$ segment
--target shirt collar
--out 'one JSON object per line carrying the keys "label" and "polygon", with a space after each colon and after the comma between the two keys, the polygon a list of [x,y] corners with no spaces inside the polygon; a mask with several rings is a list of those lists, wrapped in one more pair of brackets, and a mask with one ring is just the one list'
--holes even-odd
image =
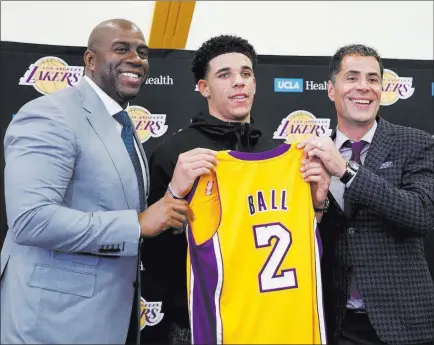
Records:
{"label": "shirt collar", "polygon": [[[112,116],[118,113],[123,110],[121,106],[109,96],[93,81],[87,76],[85,75],[84,77],[89,84],[94,90],[100,98],[108,112],[111,116]],[[128,108],[128,104],[126,108],[125,110],[129,109]]]}
{"label": "shirt collar", "polygon": [[[336,129],[336,135],[335,144],[338,149],[340,149],[345,142],[350,139],[338,129],[338,126]],[[378,125],[376,120],[373,125],[369,130],[361,139],[361,141],[364,141],[370,144],[371,144],[377,127]]]}

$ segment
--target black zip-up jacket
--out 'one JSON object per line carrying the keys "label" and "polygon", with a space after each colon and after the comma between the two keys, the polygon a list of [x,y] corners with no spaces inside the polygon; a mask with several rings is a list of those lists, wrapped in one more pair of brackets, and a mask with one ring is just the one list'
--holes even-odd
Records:
{"label": "black zip-up jacket", "polygon": [[[161,143],[150,157],[150,193],[148,201],[150,206],[164,196],[173,173],[178,157],[182,153],[199,147],[215,150],[235,150],[245,152],[260,152],[270,150],[278,146],[279,142],[265,139],[261,131],[253,125],[253,120],[249,123],[235,123],[221,121],[213,116],[200,113],[191,120],[189,127],[169,137]],[[157,282],[159,292],[166,297],[165,318],[170,319],[182,328],[189,328],[186,285],[186,261],[187,243],[185,235],[174,235],[170,229],[155,237],[143,241],[142,257],[144,268]]]}

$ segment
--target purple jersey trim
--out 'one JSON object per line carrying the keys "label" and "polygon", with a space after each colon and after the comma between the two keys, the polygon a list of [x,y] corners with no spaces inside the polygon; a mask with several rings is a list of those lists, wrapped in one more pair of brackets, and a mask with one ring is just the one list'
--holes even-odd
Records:
{"label": "purple jersey trim", "polygon": [[187,198],[187,202],[190,204],[196,191],[197,187],[199,183],[200,177],[198,177],[195,181],[192,187],[192,188],[189,193]]}
{"label": "purple jersey trim", "polygon": [[227,153],[231,156],[237,159],[248,161],[255,161],[268,159],[276,157],[283,154],[289,150],[291,146],[291,144],[284,143],[271,150],[262,152],[254,153],[250,152],[230,151]]}
{"label": "purple jersey trim", "polygon": [[215,254],[215,250],[220,250],[220,248],[215,248],[213,238],[211,238],[199,247],[196,246],[190,229],[188,233],[191,268],[194,276],[194,285],[189,287],[192,291],[192,307],[191,309],[193,325],[192,329],[194,342],[198,344],[217,344],[217,331],[216,327],[217,323],[216,317],[215,294],[218,282],[218,272],[217,259]]}
{"label": "purple jersey trim", "polygon": [[[221,343],[222,334],[219,338],[219,332],[223,332],[217,326],[221,321],[221,315],[217,315],[216,303],[220,303],[220,298],[216,301],[216,292],[219,286],[219,259],[216,254],[218,250],[221,259],[221,251],[218,243],[218,235],[217,231],[220,226],[221,218],[213,236],[202,244],[197,245],[195,241],[191,224],[189,221],[187,234],[188,238],[188,248],[190,255],[190,269],[194,277],[193,283],[190,287],[192,303],[189,307],[192,321],[191,329],[195,344],[214,344]],[[196,180],[188,196],[187,200],[190,204],[198,187],[200,177]],[[216,187],[219,195],[218,181],[216,178]],[[222,265],[220,261],[220,270],[223,270]],[[216,321],[219,316],[219,322]],[[217,237],[217,241],[213,240]]]}

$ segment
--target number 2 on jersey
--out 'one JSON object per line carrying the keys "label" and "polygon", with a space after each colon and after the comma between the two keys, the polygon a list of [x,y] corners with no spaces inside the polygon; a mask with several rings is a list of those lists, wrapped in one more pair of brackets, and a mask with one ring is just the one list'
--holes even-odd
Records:
{"label": "number 2 on jersey", "polygon": [[253,227],[256,247],[259,248],[267,247],[271,246],[271,240],[276,237],[276,242],[267,260],[259,273],[259,283],[261,292],[266,292],[285,289],[297,288],[296,268],[282,270],[280,274],[276,274],[282,262],[292,243],[291,232],[280,223],[271,223]]}

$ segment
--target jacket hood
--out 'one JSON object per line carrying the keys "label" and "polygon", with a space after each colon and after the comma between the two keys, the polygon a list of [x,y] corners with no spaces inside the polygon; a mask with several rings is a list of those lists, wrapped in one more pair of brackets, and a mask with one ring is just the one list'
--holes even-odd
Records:
{"label": "jacket hood", "polygon": [[252,117],[249,123],[226,122],[219,119],[211,115],[207,114],[200,113],[193,117],[189,126],[189,128],[196,128],[203,132],[213,135],[218,136],[230,136],[235,134],[237,137],[240,136],[240,139],[247,139],[251,142],[257,141],[262,135],[262,131],[257,128],[253,125],[254,121]]}

